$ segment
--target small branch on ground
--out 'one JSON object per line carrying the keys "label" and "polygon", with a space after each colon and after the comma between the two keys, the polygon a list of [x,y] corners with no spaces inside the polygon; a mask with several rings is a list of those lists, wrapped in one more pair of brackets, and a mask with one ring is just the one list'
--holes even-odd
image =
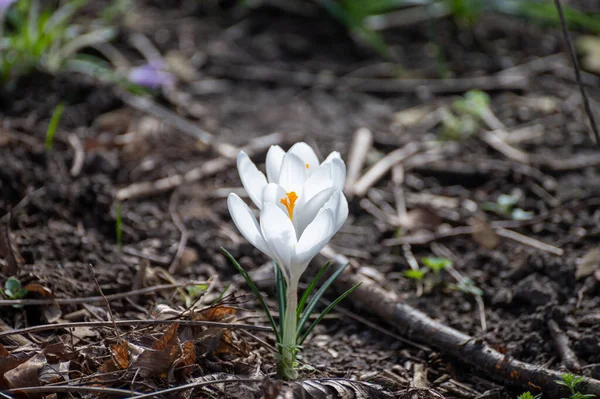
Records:
{"label": "small branch on ground", "polygon": [[[361,285],[348,297],[357,305],[393,325],[407,338],[426,343],[434,348],[474,367],[478,371],[493,379],[521,389],[530,389],[530,384],[536,385],[549,397],[560,397],[564,392],[563,387],[555,382],[561,379],[562,373],[539,366],[517,360],[492,348],[484,342],[445,325],[401,301],[396,295],[383,289],[375,282],[357,273],[355,268],[350,267],[334,283],[339,289],[344,291],[360,283]],[[600,395],[600,380],[584,377],[580,387],[581,393]],[[339,267],[349,262],[346,257],[336,254],[327,247],[320,253],[331,260]]]}
{"label": "small branch on ground", "polygon": [[567,335],[562,330],[554,320],[550,319],[547,324],[557,351],[562,359],[564,365],[567,369],[571,371],[578,372],[581,370],[581,365],[577,357],[569,345],[569,339]]}

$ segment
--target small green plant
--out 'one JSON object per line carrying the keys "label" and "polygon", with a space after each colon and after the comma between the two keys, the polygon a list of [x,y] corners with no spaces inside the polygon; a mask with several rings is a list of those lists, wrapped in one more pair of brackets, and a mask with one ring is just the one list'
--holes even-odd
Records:
{"label": "small green plant", "polygon": [[496,202],[487,202],[482,205],[482,209],[493,212],[501,216],[508,217],[514,220],[530,220],[535,215],[531,212],[525,211],[523,209],[515,207],[520,199],[520,195],[509,195],[503,194],[499,195]]}
{"label": "small green plant", "polygon": [[442,118],[441,137],[446,140],[459,141],[470,137],[475,134],[480,127],[481,120],[484,113],[489,112],[490,97],[485,93],[478,90],[472,90],[467,92],[464,96],[454,101],[452,105],[449,109],[445,109]]}
{"label": "small green plant", "polygon": [[[342,266],[329,277],[313,295],[313,292],[316,286],[330,266],[330,262],[326,263],[320,270],[304,292],[297,304],[289,304],[287,298],[290,298],[285,279],[280,267],[273,261],[275,276],[276,297],[279,315],[279,323],[276,323],[264,298],[248,274],[230,253],[222,248],[224,253],[238,271],[244,278],[249,287],[258,300],[266,314],[274,331],[278,349],[278,357],[280,364],[280,373],[286,379],[285,369],[290,368],[295,369],[297,365],[295,360],[298,352],[311,332],[336,305],[357,288],[360,284],[353,286],[328,305],[310,325],[306,326],[310,317],[324,293],[337,278],[346,268],[348,264]],[[293,364],[286,364],[286,353],[291,351]],[[288,344],[289,336],[293,337],[294,345]],[[294,322],[289,324],[289,318],[293,318]],[[293,331],[289,331],[289,325],[293,326]]]}
{"label": "small green plant", "polygon": [[527,391],[517,396],[517,399],[540,399],[542,395],[541,393],[534,396],[531,392]]}
{"label": "small green plant", "polygon": [[424,268],[419,268],[421,269],[411,269],[404,271],[403,275],[407,278],[412,279],[416,281],[420,281],[424,280],[424,279],[427,274],[429,270],[428,270]]}
{"label": "small green plant", "polygon": [[578,391],[577,387],[580,383],[584,381],[585,378],[582,376],[576,376],[570,373],[561,375],[561,380],[555,380],[556,384],[562,385],[570,389],[571,395],[567,398],[562,399],[590,399],[596,396],[593,394],[584,394]]}
{"label": "small green plant", "polygon": [[72,22],[75,15],[86,2],[85,0],[75,0],[65,1],[59,8],[43,7],[40,0],[19,0],[0,13],[0,48],[0,83],[14,85],[17,79],[21,76],[29,74],[35,70],[40,70],[53,74],[68,68],[69,61],[73,60],[83,48],[109,41],[114,37],[116,32],[113,28],[102,27],[86,30],[83,26],[77,25]]}
{"label": "small green plant", "polygon": [[14,277],[9,277],[5,282],[3,291],[4,295],[10,299],[21,299],[28,293],[28,289],[22,288],[21,281]]}
{"label": "small green plant", "polygon": [[449,267],[452,267],[453,263],[451,259],[440,257],[422,257],[421,261],[427,268],[431,270],[438,276],[441,272],[441,271]]}
{"label": "small green plant", "polygon": [[471,279],[467,277],[463,277],[457,284],[448,284],[448,287],[451,289],[462,292],[466,294],[472,295],[477,298],[481,298],[483,295],[483,290],[477,287]]}
{"label": "small green plant", "polygon": [[123,237],[123,223],[120,202],[116,202],[114,206],[115,208],[116,219],[115,223],[116,235],[116,240],[117,246],[119,249],[122,247]]}
{"label": "small green plant", "polygon": [[55,134],[56,131],[64,110],[64,103],[60,103],[54,110],[49,124],[46,132],[45,141],[45,147],[48,152],[52,150],[54,142]]}

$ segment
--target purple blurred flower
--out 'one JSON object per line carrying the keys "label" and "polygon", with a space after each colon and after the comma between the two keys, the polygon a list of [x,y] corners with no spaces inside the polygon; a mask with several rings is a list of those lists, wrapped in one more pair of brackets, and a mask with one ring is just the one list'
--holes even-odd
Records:
{"label": "purple blurred flower", "polygon": [[2,12],[6,10],[11,5],[17,1],[15,0],[0,0],[0,12]]}
{"label": "purple blurred flower", "polygon": [[147,88],[157,88],[170,86],[175,83],[175,77],[170,73],[164,70],[163,62],[152,62],[135,68],[131,69],[128,75],[128,78],[131,82]]}

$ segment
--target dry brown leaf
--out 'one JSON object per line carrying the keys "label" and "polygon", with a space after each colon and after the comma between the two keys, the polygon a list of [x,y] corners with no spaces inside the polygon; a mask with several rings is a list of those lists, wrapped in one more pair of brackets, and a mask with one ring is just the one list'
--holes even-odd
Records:
{"label": "dry brown leaf", "polygon": [[[60,308],[57,304],[52,304],[48,305],[41,305],[42,312],[44,316],[48,323],[55,323],[62,316],[62,312]],[[54,299],[55,297],[52,291],[38,283],[29,283],[24,288],[30,293],[37,294],[37,296],[43,299]]]}
{"label": "dry brown leaf", "polygon": [[178,345],[168,345],[165,349],[161,350],[147,349],[141,354],[137,358],[132,364],[132,369],[139,369],[139,375],[143,377],[159,376],[165,378],[176,360],[180,357],[181,349]]}
{"label": "dry brown leaf", "polygon": [[123,370],[128,368],[130,363],[129,346],[127,341],[124,341],[117,344],[110,345],[110,351],[113,357],[110,359],[101,366],[99,370],[102,372],[110,372],[118,370]]}
{"label": "dry brown leaf", "polygon": [[589,276],[593,274],[600,269],[600,248],[592,248],[580,259],[577,265],[576,272],[576,277],[578,280],[585,277]]}
{"label": "dry brown leaf", "polygon": [[491,227],[487,221],[481,218],[473,218],[471,222],[473,229],[472,237],[474,241],[484,248],[489,249],[493,249],[497,247],[500,243],[500,239],[496,233]]}
{"label": "dry brown leaf", "polygon": [[169,346],[175,345],[178,340],[177,333],[179,325],[176,323],[169,326],[161,338],[154,343],[152,349],[159,350],[163,350]]}
{"label": "dry brown leaf", "polygon": [[9,353],[6,349],[1,343],[0,345],[0,358],[4,358],[9,357],[10,354]]}
{"label": "dry brown leaf", "polygon": [[22,356],[17,357],[17,356],[10,355],[8,351],[0,343],[0,390],[8,389],[9,387],[4,377],[4,376],[8,371],[12,370],[21,364],[27,361],[31,355],[27,355],[23,353]]}
{"label": "dry brown leaf", "polygon": [[433,231],[442,223],[442,219],[434,212],[431,210],[423,208],[417,208],[411,210],[407,212],[405,221],[404,226],[408,231],[424,229],[428,230]]}
{"label": "dry brown leaf", "polygon": [[4,373],[4,380],[10,389],[25,387],[40,386],[39,371],[48,363],[44,354],[40,352],[23,363]]}
{"label": "dry brown leaf", "polygon": [[193,319],[197,321],[212,321],[216,322],[223,321],[226,319],[230,320],[230,316],[235,315],[237,309],[227,306],[217,305],[203,310],[196,314],[195,314]]}
{"label": "dry brown leaf", "polygon": [[192,368],[191,366],[195,364],[196,360],[196,354],[195,345],[193,341],[185,341],[182,346],[182,350],[181,363],[184,368],[184,375],[188,376],[192,373]]}

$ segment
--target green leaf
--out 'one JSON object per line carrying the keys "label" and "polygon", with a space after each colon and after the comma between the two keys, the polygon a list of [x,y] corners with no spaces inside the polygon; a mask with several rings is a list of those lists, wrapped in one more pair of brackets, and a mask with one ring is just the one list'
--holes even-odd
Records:
{"label": "green leaf", "polygon": [[46,151],[51,151],[53,147],[55,134],[62,115],[64,110],[64,103],[61,103],[56,106],[54,110],[49,124],[46,132],[45,141],[45,145]]}
{"label": "green leaf", "polygon": [[21,281],[14,277],[9,277],[5,282],[4,289],[4,293],[11,299],[20,299],[24,297],[29,291],[23,288],[22,289]]}
{"label": "green leaf", "polygon": [[281,270],[273,259],[274,274],[276,279],[276,293],[279,315],[279,322],[280,330],[283,336],[284,327],[284,323],[286,308],[286,284],[285,279]]}
{"label": "green leaf", "polygon": [[348,263],[343,265],[334,273],[330,276],[315,294],[309,302],[306,309],[300,317],[297,328],[297,337],[301,334],[303,327],[309,319],[310,315],[316,306],[319,300],[323,295],[328,288],[347,267],[350,264]]}
{"label": "green leaf", "polygon": [[448,287],[455,290],[460,291],[464,293],[479,297],[483,296],[483,290],[477,287],[472,280],[468,278],[463,278],[465,279],[457,284],[449,284]]}
{"label": "green leaf", "polygon": [[212,302],[213,305],[219,302],[223,297],[229,288],[231,284],[232,283],[228,283],[224,288],[217,298]]}
{"label": "green leaf", "polygon": [[315,277],[304,292],[299,302],[297,310],[297,314],[298,320],[302,313],[308,299],[312,291],[318,282],[331,264],[329,260],[319,271]]}
{"label": "green leaf", "polygon": [[453,264],[452,260],[447,258],[439,257],[424,257],[420,259],[424,265],[438,274],[442,270],[452,266]]}
{"label": "green leaf", "polygon": [[277,326],[265,301],[263,297],[258,289],[248,274],[239,264],[235,259],[225,248],[221,248],[221,249],[229,260],[231,261],[233,265],[244,278],[249,287],[265,311],[266,314],[274,331],[277,343],[280,343],[281,339],[280,335],[278,331]]}
{"label": "green leaf", "polygon": [[302,345],[310,333],[318,324],[333,308],[335,306],[340,302],[347,296],[359,287],[363,283],[359,283],[349,289],[341,295],[325,309],[317,319],[309,326],[304,334],[299,341],[298,345]]}
{"label": "green leaf", "polygon": [[406,270],[403,274],[405,277],[419,281],[423,279],[428,272],[428,270],[426,269],[420,269],[416,270],[410,269],[411,270]]}

